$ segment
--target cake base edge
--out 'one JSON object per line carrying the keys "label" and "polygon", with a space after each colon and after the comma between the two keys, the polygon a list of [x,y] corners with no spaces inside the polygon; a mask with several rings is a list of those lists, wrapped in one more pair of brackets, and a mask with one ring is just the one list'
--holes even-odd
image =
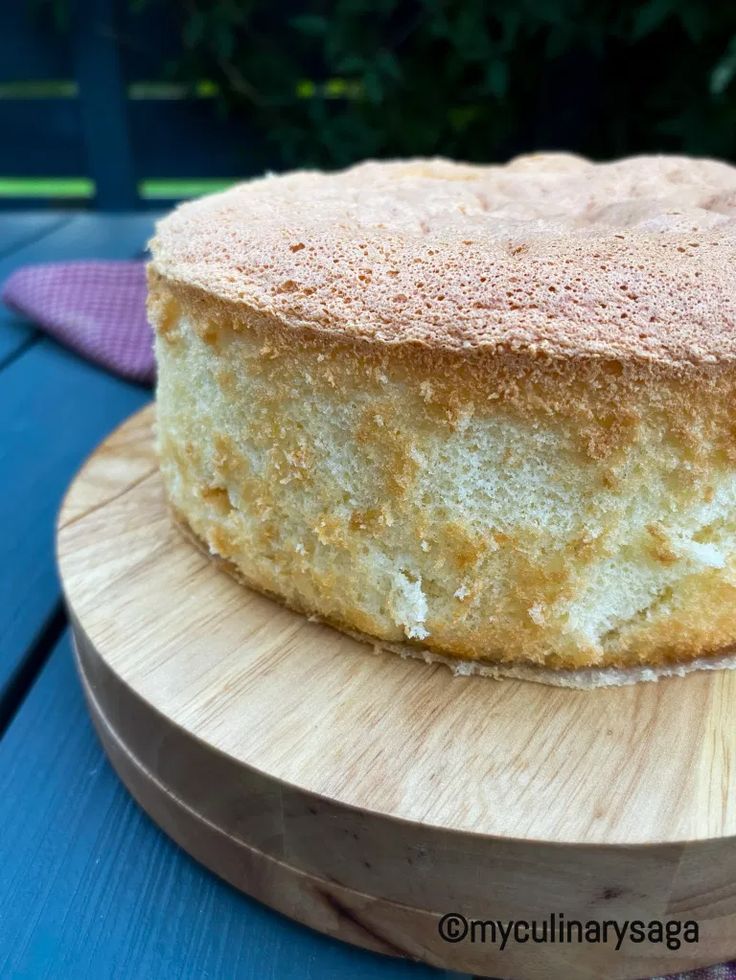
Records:
{"label": "cake base edge", "polygon": [[736,648],[729,648],[714,654],[695,658],[689,661],[654,666],[644,665],[633,667],[592,667],[576,669],[556,669],[528,664],[510,664],[450,657],[409,644],[393,643],[347,628],[318,615],[292,605],[279,595],[262,588],[247,578],[233,562],[212,551],[204,540],[192,529],[185,516],[169,503],[169,511],[175,527],[197,550],[242,585],[258,592],[312,621],[331,627],[372,648],[375,653],[389,652],[405,659],[409,658],[429,664],[440,664],[449,668],[456,677],[479,676],[495,680],[518,680],[556,687],[583,690],[590,690],[624,686],[676,677],[681,678],[695,672],[736,669]]}

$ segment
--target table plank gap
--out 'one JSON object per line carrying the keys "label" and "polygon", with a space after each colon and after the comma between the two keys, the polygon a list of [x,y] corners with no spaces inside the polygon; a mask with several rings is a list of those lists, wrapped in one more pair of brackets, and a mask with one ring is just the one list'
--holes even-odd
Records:
{"label": "table plank gap", "polygon": [[0,653],[0,696],[32,648],[40,624],[48,620],[60,593],[54,558],[54,527],[60,501],[74,473],[85,458],[114,426],[151,397],[150,390],[117,378],[97,368],[44,336],[2,371],[0,390],[0,418],[4,418],[3,452],[0,456],[0,483],[8,489],[0,497],[0,524],[4,529],[4,560],[0,570],[0,635],[4,636]]}
{"label": "table plank gap", "polygon": [[[63,492],[80,463],[116,424],[151,397],[149,390],[120,379],[93,366],[39,332],[14,311],[0,306],[0,361],[4,362],[0,390],[0,417],[4,418],[3,452],[0,458],[0,481],[9,489],[0,500],[0,524],[6,529],[4,562],[0,572],[0,698],[31,650],[41,623],[47,622],[60,595],[53,557],[54,520]],[[55,221],[54,230],[0,258],[0,281],[21,265],[64,260],[129,260],[140,254],[153,229],[155,214],[138,212],[130,214],[78,214]]]}
{"label": "table plank gap", "polygon": [[2,738],[16,713],[51,654],[57,645],[68,624],[68,620],[63,600],[59,595],[48,618],[43,624],[38,635],[32,644],[24,660],[20,661],[14,673],[8,680],[0,696],[0,739]]}
{"label": "table plank gap", "polygon": [[4,352],[0,353],[0,372],[11,365],[12,363],[24,354],[40,339],[40,333],[35,330],[29,330],[27,336],[18,340],[17,345],[9,346]]}
{"label": "table plank gap", "polygon": [[74,212],[58,213],[19,212],[3,215],[2,221],[3,229],[3,243],[0,247],[0,259],[4,259],[20,248],[35,244],[48,235],[56,231],[73,220]]}

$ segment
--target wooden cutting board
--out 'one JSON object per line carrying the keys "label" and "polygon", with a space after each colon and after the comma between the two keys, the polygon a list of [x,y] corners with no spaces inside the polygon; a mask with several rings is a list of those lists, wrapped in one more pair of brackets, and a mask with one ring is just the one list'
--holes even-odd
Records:
{"label": "wooden cutting board", "polygon": [[[152,444],[153,406],[125,422],[91,457],[68,492],[58,523],[58,559],[75,635],[80,674],[95,725],[115,769],[141,805],[185,849],[229,882],[294,918],[352,944],[477,974],[524,978],[643,977],[736,958],[736,672],[703,673],[630,687],[585,692],[474,677],[454,678],[448,669],[382,653],[282,607],[234,582],[186,541],[169,521]],[[440,938],[440,920],[450,911],[481,920],[581,920],[695,920],[700,942],[669,951],[663,943],[578,943],[493,942],[489,926],[455,943]],[[446,924],[457,938],[462,925]]]}

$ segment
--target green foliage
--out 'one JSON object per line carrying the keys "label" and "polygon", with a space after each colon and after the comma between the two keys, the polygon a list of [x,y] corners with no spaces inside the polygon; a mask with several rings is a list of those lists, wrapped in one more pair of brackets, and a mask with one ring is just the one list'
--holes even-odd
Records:
{"label": "green foliage", "polygon": [[736,158],[736,6],[732,3],[689,0],[452,0],[128,0],[136,8],[166,7],[180,19],[182,46],[169,69],[170,76],[195,88],[204,79],[216,89],[218,108],[260,138],[272,166],[343,166],[361,157],[441,154],[471,160],[499,159],[523,150],[564,147],[601,158],[636,152],[682,152]]}

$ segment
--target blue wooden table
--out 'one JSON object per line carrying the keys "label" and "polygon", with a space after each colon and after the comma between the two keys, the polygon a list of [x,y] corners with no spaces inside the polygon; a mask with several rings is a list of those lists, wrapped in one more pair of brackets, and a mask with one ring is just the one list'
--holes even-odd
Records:
{"label": "blue wooden table", "polygon": [[[322,980],[350,978],[429,980],[451,974],[353,949],[297,925],[229,887],[193,861],[158,830],[130,798],[107,763],[88,720],[73,667],[68,630],[54,564],[53,528],[62,493],[85,457],[116,424],[152,397],[149,390],[121,381],[75,356],[0,306],[0,754],[0,976],[71,978],[252,978],[256,980]],[[0,283],[14,269],[26,263],[87,258],[121,259],[142,256],[154,221],[150,214],[57,214],[48,212],[5,214],[0,219]]]}

